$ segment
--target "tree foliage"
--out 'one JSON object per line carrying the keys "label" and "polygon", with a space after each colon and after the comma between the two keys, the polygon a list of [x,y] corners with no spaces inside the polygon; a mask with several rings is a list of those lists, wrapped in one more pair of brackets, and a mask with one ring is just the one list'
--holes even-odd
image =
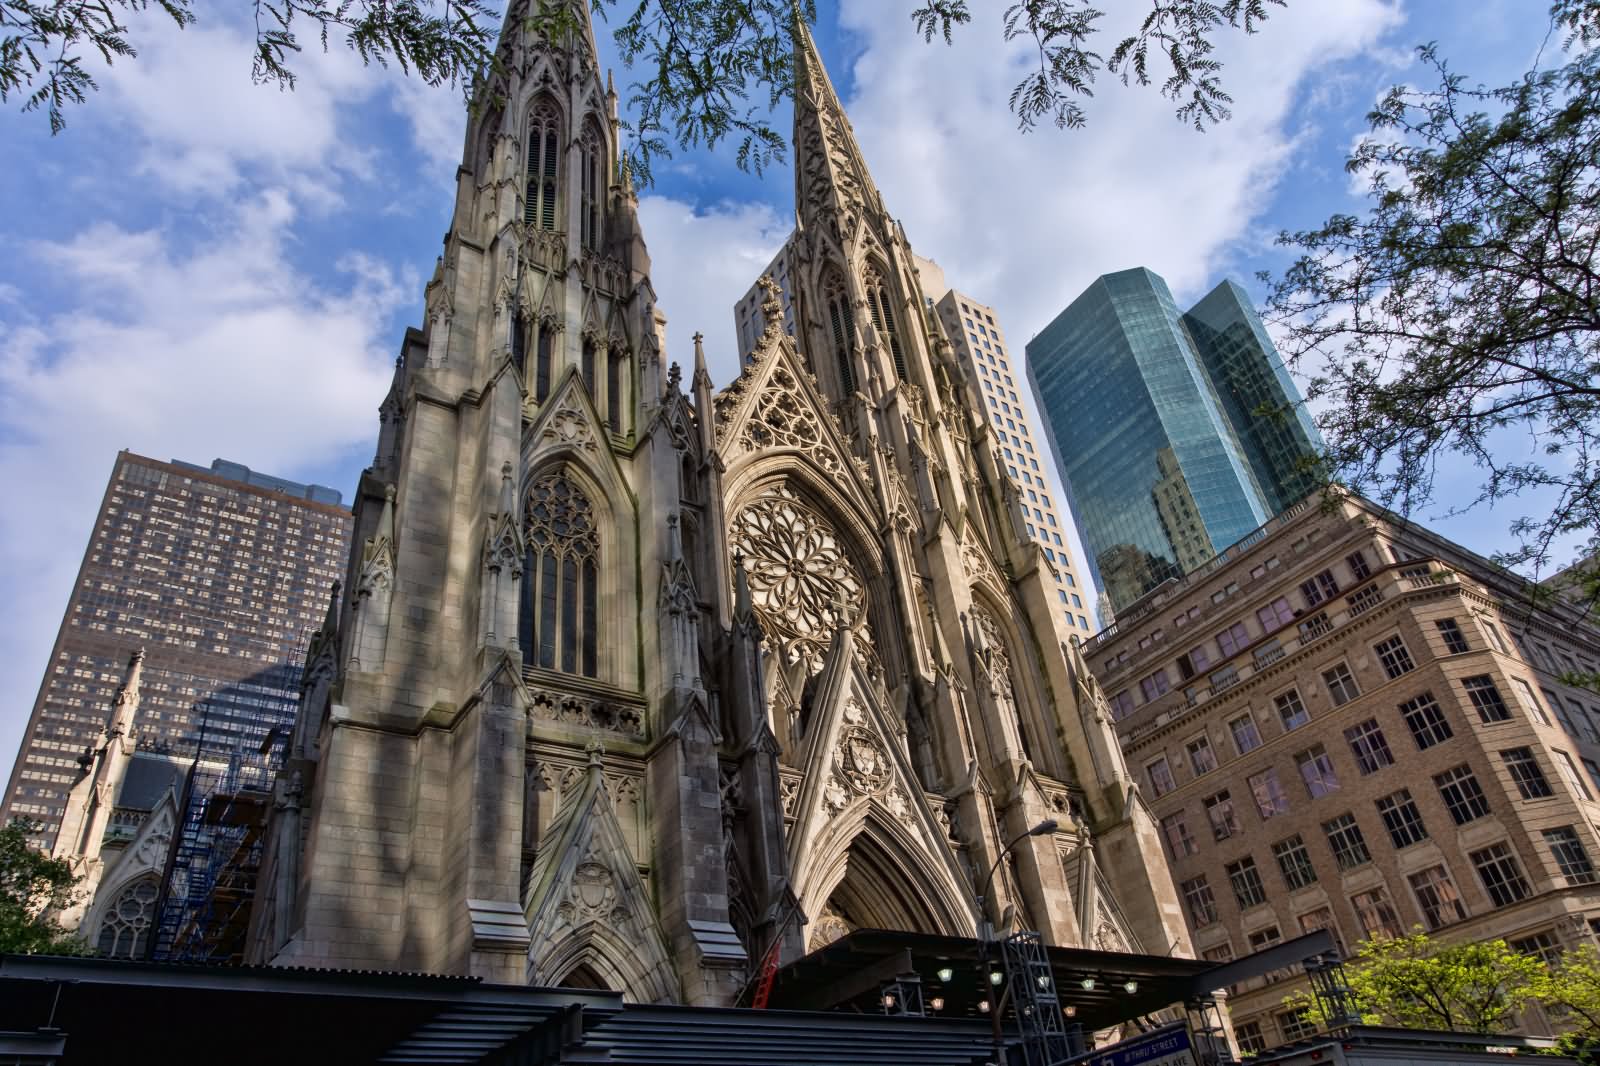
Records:
{"label": "tree foliage", "polygon": [[[1578,47],[1557,67],[1533,70],[1509,86],[1472,86],[1429,45],[1419,52],[1438,83],[1431,88],[1395,87],[1368,116],[1370,131],[1348,159],[1347,170],[1366,179],[1369,205],[1365,216],[1336,214],[1320,227],[1279,237],[1299,255],[1272,289],[1268,315],[1283,327],[1284,355],[1310,379],[1308,400],[1327,405],[1320,418],[1330,468],[1352,486],[1407,514],[1432,500],[1439,462],[1453,452],[1483,471],[1478,494],[1455,511],[1537,490],[1554,500],[1549,513],[1523,516],[1512,525],[1522,544],[1502,561],[1543,570],[1557,547],[1576,537],[1600,548],[1600,246],[1600,52],[1600,0],[1563,0],[1552,9],[1554,29]],[[1593,571],[1572,576],[1594,588]]]}
{"label": "tree foliage", "polygon": [[37,824],[15,818],[10,824],[0,829],[0,954],[86,954],[88,946],[54,920],[53,913],[73,903],[75,888],[79,880],[66,860],[52,858],[29,844],[28,834],[38,828]]}
{"label": "tree foliage", "polygon": [[[591,0],[597,16],[616,19],[614,35],[624,61],[643,71],[629,102],[637,116],[630,153],[635,172],[648,177],[650,161],[679,148],[714,147],[726,137],[739,138],[738,163],[757,172],[782,155],[786,139],[770,122],[771,110],[792,91],[791,25],[796,18],[815,21],[814,0]],[[1108,59],[1093,49],[1105,13],[1083,0],[1013,0],[1000,15],[1002,38],[1031,42],[1038,58],[1017,85],[1010,102],[1022,130],[1048,119],[1061,128],[1081,126],[1099,73],[1110,73],[1126,84],[1159,84],[1159,92],[1176,103],[1176,117],[1200,129],[1229,117],[1231,98],[1222,88],[1214,39],[1230,29],[1252,34],[1282,0],[1152,0],[1136,28],[1112,46]],[[252,0],[256,32],[253,74],[256,80],[291,89],[296,78],[291,65],[307,33],[325,48],[338,38],[367,63],[395,63],[431,84],[448,83],[470,88],[493,65],[498,16],[485,0]],[[129,19],[153,8],[184,28],[197,20],[194,0],[0,0],[0,103],[20,96],[24,110],[45,109],[54,132],[64,127],[67,104],[81,104],[97,86],[87,64],[96,54],[105,62],[136,57]],[[953,41],[956,28],[972,22],[969,0],[895,0],[907,4],[913,27],[925,40]],[[569,2],[530,0],[523,16],[530,28],[562,30],[573,18]]]}
{"label": "tree foliage", "polygon": [[[1408,936],[1365,940],[1344,968],[1356,1009],[1364,1023],[1492,1035],[1508,1032],[1517,1013],[1530,999],[1544,996],[1548,975],[1543,962],[1512,950],[1503,940],[1440,945],[1418,929]],[[1302,991],[1285,999],[1286,1005],[1299,1009],[1320,1026],[1329,1025],[1321,1004]]]}
{"label": "tree foliage", "polygon": [[1587,944],[1564,953],[1557,965],[1551,967],[1539,997],[1548,1006],[1559,1008],[1569,1028],[1560,1037],[1560,1050],[1587,1063],[1600,1063],[1600,952],[1593,944]]}

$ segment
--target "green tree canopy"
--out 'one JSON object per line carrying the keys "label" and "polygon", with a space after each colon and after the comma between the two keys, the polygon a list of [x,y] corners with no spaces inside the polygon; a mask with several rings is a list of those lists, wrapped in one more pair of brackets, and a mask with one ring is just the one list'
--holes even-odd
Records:
{"label": "green tree canopy", "polygon": [[[772,108],[792,89],[791,32],[793,20],[815,21],[814,0],[590,0],[599,17],[617,17],[615,37],[624,61],[643,72],[630,101],[638,116],[629,160],[637,174],[647,177],[651,158],[737,136],[739,164],[757,171],[782,154],[786,138],[767,121]],[[1047,120],[1062,128],[1084,124],[1084,105],[1102,73],[1139,86],[1159,83],[1159,92],[1176,103],[1176,118],[1200,129],[1230,115],[1213,40],[1231,28],[1250,33],[1286,0],[1145,0],[1143,17],[1103,55],[1094,49],[1105,13],[1084,0],[1015,0],[1001,12],[997,27],[1004,40],[1025,40],[1033,57],[1010,100],[1023,130]],[[308,34],[325,48],[337,38],[367,63],[395,63],[431,84],[459,84],[468,91],[493,66],[501,16],[484,0],[282,0],[255,6],[256,44],[252,74],[259,81],[292,88],[295,77],[291,64]],[[0,0],[0,103],[20,96],[24,110],[44,109],[55,132],[64,126],[67,105],[81,104],[96,87],[89,63],[97,54],[105,63],[137,56],[129,16],[155,8],[183,28],[197,21],[195,0],[87,0],[81,3]],[[968,0],[891,0],[904,5],[912,28],[927,41],[946,40],[973,19]],[[524,28],[556,36],[571,29],[576,15],[572,0],[529,0]],[[751,94],[765,97],[765,107],[750,103]]]}
{"label": "green tree canopy", "polygon": [[[1319,405],[1330,470],[1349,484],[1408,514],[1433,499],[1437,466],[1448,453],[1464,456],[1483,471],[1475,500],[1449,501],[1455,511],[1539,489],[1553,503],[1514,522],[1522,545],[1503,562],[1543,569],[1560,546],[1586,540],[1585,556],[1600,546],[1600,106],[1600,0],[1561,0],[1552,8],[1552,33],[1574,47],[1557,67],[1532,70],[1509,86],[1487,88],[1470,84],[1429,46],[1419,52],[1438,80],[1432,88],[1396,87],[1368,115],[1371,130],[1346,164],[1369,183],[1365,215],[1337,214],[1318,228],[1280,236],[1299,256],[1274,286],[1269,305],[1291,365],[1309,377],[1308,400]],[[1595,591],[1596,561],[1592,557],[1574,580]]]}
{"label": "green tree canopy", "polygon": [[15,818],[10,824],[0,829],[0,954],[86,954],[88,946],[54,920],[53,913],[71,904],[78,881],[66,859],[53,859],[30,844],[28,834],[38,828],[37,824]]}
{"label": "green tree canopy", "polygon": [[[1345,968],[1357,1011],[1365,1023],[1493,1035],[1507,1032],[1524,1004],[1546,992],[1547,972],[1543,962],[1512,950],[1503,940],[1441,945],[1419,930],[1408,936],[1364,941]],[[1322,1014],[1322,1006],[1306,993],[1297,993],[1284,1001],[1324,1027],[1331,1021]]]}
{"label": "green tree canopy", "polygon": [[1600,950],[1590,943],[1566,952],[1557,964],[1551,967],[1540,994],[1541,1001],[1562,1011],[1564,1016],[1560,1019],[1570,1026],[1560,1037],[1560,1050],[1588,1063],[1600,1063]]}

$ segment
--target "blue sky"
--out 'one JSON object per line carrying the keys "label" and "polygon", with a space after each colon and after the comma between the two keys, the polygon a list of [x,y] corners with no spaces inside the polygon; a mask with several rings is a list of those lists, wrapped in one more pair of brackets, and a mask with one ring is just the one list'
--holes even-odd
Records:
{"label": "blue sky", "polygon": [[[267,472],[350,490],[374,448],[376,413],[404,327],[420,323],[421,293],[445,232],[465,119],[460,97],[357,62],[342,50],[305,53],[294,93],[250,84],[247,7],[203,4],[200,23],[181,33],[146,16],[133,27],[140,58],[97,73],[101,87],[54,138],[41,115],[0,113],[0,304],[0,482],[9,490],[0,517],[0,651],[9,668],[0,684],[0,759],[15,750],[117,449],[205,463],[220,455]],[[975,0],[976,18],[950,47],[921,43],[907,17],[910,0],[820,0],[818,40],[882,193],[919,252],[943,265],[950,283],[997,307],[1014,342],[1028,339],[1098,274],[1142,264],[1164,275],[1184,305],[1230,274],[1259,295],[1255,271],[1283,266],[1273,235],[1358,206],[1341,164],[1376,96],[1389,85],[1418,75],[1411,48],[1433,39],[1458,70],[1498,83],[1525,69],[1545,37],[1545,0],[1291,0],[1255,37],[1224,40],[1225,84],[1236,100],[1234,120],[1202,136],[1179,124],[1156,92],[1105,83],[1090,104],[1088,130],[1018,134],[1005,102],[1028,57],[1000,39],[998,2]],[[784,165],[758,179],[736,171],[731,147],[663,162],[641,208],[673,357],[688,364],[692,332],[704,331],[715,379],[726,382],[736,366],[731,308],[792,225],[792,177]],[[1484,554],[1508,547],[1512,513],[1479,511],[1435,527]],[[1445,493],[1463,501],[1476,482],[1466,470]],[[1111,29],[1143,7],[1109,3]],[[615,56],[605,24],[596,27],[605,60]]]}

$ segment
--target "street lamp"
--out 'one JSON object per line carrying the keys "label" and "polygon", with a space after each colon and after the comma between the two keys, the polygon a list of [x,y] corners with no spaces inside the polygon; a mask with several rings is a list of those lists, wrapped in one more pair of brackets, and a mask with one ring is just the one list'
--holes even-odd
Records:
{"label": "street lamp", "polygon": [[988,934],[991,927],[985,911],[986,898],[994,875],[1000,864],[1014,847],[1025,838],[1053,834],[1059,829],[1059,823],[1054,819],[1046,819],[1016,836],[1003,847],[999,855],[988,871],[982,885],[983,891],[976,897],[984,932],[983,940],[987,941],[993,938]]}

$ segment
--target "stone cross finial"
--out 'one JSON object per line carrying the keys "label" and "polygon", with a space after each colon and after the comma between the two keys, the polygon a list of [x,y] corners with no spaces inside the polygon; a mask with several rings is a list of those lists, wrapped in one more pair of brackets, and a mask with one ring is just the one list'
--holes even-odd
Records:
{"label": "stone cross finial", "polygon": [[764,316],[769,323],[782,316],[781,289],[771,275],[763,275],[757,284],[765,293],[761,308]]}

